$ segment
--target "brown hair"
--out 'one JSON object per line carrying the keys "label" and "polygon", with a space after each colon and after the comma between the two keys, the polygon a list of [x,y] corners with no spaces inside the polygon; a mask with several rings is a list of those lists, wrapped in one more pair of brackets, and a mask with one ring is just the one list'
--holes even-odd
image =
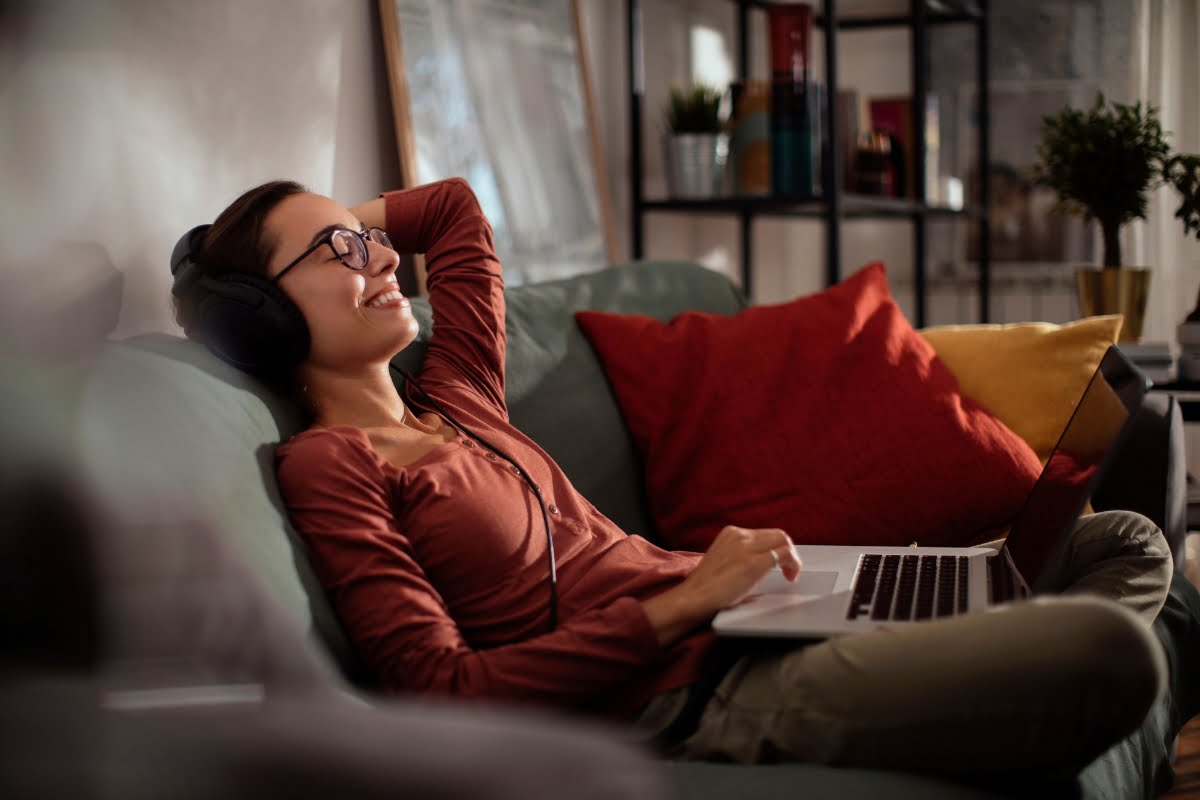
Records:
{"label": "brown hair", "polygon": [[[194,261],[205,275],[236,272],[265,276],[276,242],[264,233],[264,221],[268,214],[286,197],[310,191],[306,187],[293,181],[276,180],[268,182],[246,191],[221,212],[206,233],[198,253],[194,253]],[[175,316],[178,323],[188,332],[195,315],[195,294],[174,298]]]}

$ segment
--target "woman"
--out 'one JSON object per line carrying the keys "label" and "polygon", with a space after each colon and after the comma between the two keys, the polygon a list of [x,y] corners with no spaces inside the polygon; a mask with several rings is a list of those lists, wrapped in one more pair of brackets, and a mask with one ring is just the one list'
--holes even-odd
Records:
{"label": "woman", "polygon": [[[381,685],[388,689],[554,706],[623,718],[679,756],[752,762],[794,760],[977,774],[989,771],[1070,774],[1139,725],[1165,679],[1164,655],[1148,627],[1164,601],[1172,564],[1164,537],[1149,521],[1127,512],[1095,515],[1078,524],[1060,585],[1066,594],[1009,605],[990,613],[821,642],[764,647],[714,639],[707,623],[775,567],[793,581],[801,568],[784,531],[725,528],[705,554],[669,552],[621,531],[579,495],[549,456],[507,422],[504,378],[504,289],[487,222],[466,182],[451,180],[386,195],[350,209],[287,182],[251,189],[221,214],[192,255],[200,272],[249,274],[289,297],[312,343],[273,373],[312,412],[312,425],[278,448],[278,479],[289,513],[352,640]],[[395,281],[398,252],[425,253],[434,331],[418,382],[397,393],[388,360],[415,339],[419,328]],[[199,329],[199,305],[177,282],[179,319],[191,333]]]}

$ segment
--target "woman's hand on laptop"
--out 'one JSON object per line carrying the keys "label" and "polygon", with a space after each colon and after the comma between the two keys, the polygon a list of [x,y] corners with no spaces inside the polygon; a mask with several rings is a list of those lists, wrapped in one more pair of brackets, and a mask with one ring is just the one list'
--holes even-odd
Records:
{"label": "woman's hand on laptop", "polygon": [[799,575],[801,563],[788,536],[781,529],[749,529],[728,525],[718,535],[691,574],[675,587],[643,603],[646,614],[664,646],[678,639],[691,630],[710,621],[717,612],[741,599],[772,569],[778,566],[787,580],[794,581]]}

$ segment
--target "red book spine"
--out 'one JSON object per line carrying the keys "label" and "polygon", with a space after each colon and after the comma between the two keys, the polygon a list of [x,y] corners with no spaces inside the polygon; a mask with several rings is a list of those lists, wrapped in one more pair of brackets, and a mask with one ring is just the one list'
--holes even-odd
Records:
{"label": "red book spine", "polygon": [[813,10],[810,5],[798,3],[778,3],[768,6],[768,20],[770,36],[770,51],[772,75],[774,80],[788,80],[798,84],[804,83],[809,75]]}

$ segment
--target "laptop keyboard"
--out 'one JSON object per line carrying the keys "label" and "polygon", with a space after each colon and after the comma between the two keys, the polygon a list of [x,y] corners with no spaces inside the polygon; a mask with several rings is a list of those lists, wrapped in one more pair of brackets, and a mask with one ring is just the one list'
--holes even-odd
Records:
{"label": "laptop keyboard", "polygon": [[888,555],[867,553],[860,556],[853,587],[848,619],[868,618],[874,620],[918,620],[949,616],[966,612],[968,595],[968,557],[944,555]]}

